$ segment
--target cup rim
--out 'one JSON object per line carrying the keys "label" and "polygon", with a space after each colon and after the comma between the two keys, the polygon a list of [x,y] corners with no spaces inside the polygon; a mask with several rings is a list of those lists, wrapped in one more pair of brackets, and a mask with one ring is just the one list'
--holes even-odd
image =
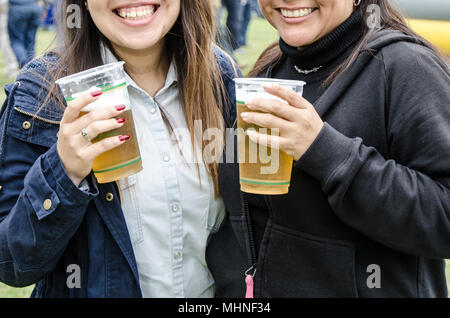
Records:
{"label": "cup rim", "polygon": [[282,79],[266,78],[236,78],[232,80],[236,83],[243,84],[248,84],[261,85],[265,83],[272,84],[276,84],[294,86],[299,86],[297,85],[305,86],[307,82],[296,80],[286,80]]}
{"label": "cup rim", "polygon": [[118,61],[120,62],[115,62],[103,65],[93,68],[77,73],[61,78],[55,81],[55,83],[59,85],[63,85],[68,83],[74,81],[75,79],[80,80],[103,73],[108,70],[120,67],[122,67],[126,63],[123,61]]}

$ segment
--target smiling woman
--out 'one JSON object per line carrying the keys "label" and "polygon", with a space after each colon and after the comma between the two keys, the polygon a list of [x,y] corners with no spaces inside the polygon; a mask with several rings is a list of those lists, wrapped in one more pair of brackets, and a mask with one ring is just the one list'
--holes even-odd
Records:
{"label": "smiling woman", "polygon": [[[215,34],[214,17],[209,0],[184,1],[176,0],[67,0],[61,10],[64,23],[70,14],[67,8],[72,5],[82,7],[80,29],[62,23],[64,38],[62,45],[33,61],[22,70],[15,83],[7,86],[7,100],[0,113],[0,185],[0,281],[16,287],[36,284],[32,297],[214,297],[214,282],[204,260],[207,238],[223,221],[225,207],[218,191],[218,162],[206,162],[206,156],[200,156],[209,141],[194,133],[194,121],[201,122],[203,131],[212,128],[220,131],[233,120],[234,90],[232,77],[239,73],[228,57],[214,45]],[[66,102],[54,81],[63,77],[120,60],[125,62],[125,75],[144,171],[116,183],[99,184],[92,173],[92,160],[109,150],[127,143],[131,136],[117,136],[117,130],[126,122],[123,105],[105,105],[100,110],[84,111],[108,91],[100,86]],[[186,163],[180,149],[190,149],[200,158],[193,163]],[[78,268],[76,289],[66,282],[73,265]],[[189,132],[188,138],[173,139],[174,128]],[[104,133],[107,137],[97,141],[90,138]]]}
{"label": "smiling woman", "polygon": [[[239,187],[239,168],[237,164],[226,165],[221,171],[220,179],[221,191],[229,214],[218,232],[211,238],[207,253],[207,261],[216,280],[216,292],[218,297],[242,297],[246,295],[258,297],[385,297],[448,297],[445,274],[445,259],[450,257],[450,138],[448,131],[450,124],[450,72],[442,58],[429,43],[409,28],[404,19],[388,0],[259,0],[262,13],[279,32],[280,40],[265,50],[248,76],[301,81],[306,82],[302,96],[277,85],[265,87],[266,92],[278,98],[262,98],[247,102],[248,111],[240,115],[245,123],[263,129],[248,134],[250,139],[264,147],[275,147],[294,158],[289,194],[275,196],[243,193]],[[378,8],[379,25],[367,23],[369,5]],[[278,128],[279,133],[275,136],[266,134],[268,129]]]}

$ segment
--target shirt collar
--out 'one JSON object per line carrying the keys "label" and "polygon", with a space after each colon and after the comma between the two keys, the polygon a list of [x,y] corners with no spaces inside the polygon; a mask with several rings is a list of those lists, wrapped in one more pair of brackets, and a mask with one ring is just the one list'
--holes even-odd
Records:
{"label": "shirt collar", "polygon": [[[163,88],[161,91],[166,89],[177,83],[177,71],[176,64],[174,58],[172,58],[166,78],[166,80]],[[118,60],[108,47],[103,43],[101,43],[100,48],[101,56],[104,64],[114,63],[119,61]],[[125,71],[127,85],[131,85],[133,87],[142,90],[126,72]]]}

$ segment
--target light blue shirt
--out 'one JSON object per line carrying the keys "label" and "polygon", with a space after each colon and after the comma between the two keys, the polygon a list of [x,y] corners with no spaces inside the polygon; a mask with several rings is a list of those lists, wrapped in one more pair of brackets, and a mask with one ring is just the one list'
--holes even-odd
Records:
{"label": "light blue shirt", "polygon": [[[141,289],[144,297],[214,297],[214,280],[206,265],[205,254],[207,239],[212,230],[216,230],[224,218],[225,208],[221,198],[215,198],[213,182],[201,160],[201,151],[197,150],[199,164],[192,163],[192,145],[190,136],[182,135],[177,146],[171,140],[169,131],[163,120],[160,107],[162,108],[176,131],[187,127],[179,94],[176,65],[172,60],[163,88],[153,97],[144,91],[127,75],[126,80],[144,169],[139,173],[119,182],[121,190],[122,207],[136,258]],[[103,47],[103,58],[105,64],[118,61],[107,48]]]}

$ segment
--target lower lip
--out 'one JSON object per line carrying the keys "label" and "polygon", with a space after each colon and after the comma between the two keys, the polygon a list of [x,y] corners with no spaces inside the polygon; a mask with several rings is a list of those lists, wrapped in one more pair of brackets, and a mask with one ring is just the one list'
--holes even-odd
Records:
{"label": "lower lip", "polygon": [[124,24],[128,26],[135,27],[140,27],[145,26],[151,23],[152,21],[158,13],[159,11],[159,7],[151,16],[144,18],[134,20],[126,19],[122,18],[119,16],[114,12],[113,13],[118,20]]}
{"label": "lower lip", "polygon": [[313,11],[313,12],[306,16],[293,18],[291,17],[284,17],[279,11],[279,14],[284,21],[285,22],[289,24],[295,24],[300,23],[308,19],[318,11],[317,9]]}

